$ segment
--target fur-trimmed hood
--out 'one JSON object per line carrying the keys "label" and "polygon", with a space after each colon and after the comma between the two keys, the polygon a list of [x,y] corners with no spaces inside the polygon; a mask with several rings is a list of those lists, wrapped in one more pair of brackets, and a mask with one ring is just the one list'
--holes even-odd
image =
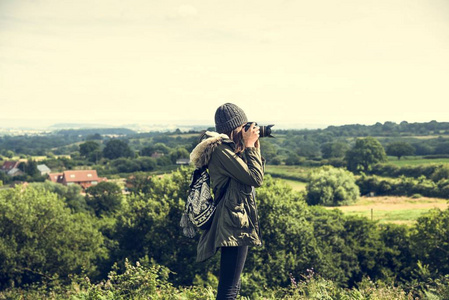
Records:
{"label": "fur-trimmed hood", "polygon": [[223,142],[233,143],[226,134],[220,134],[216,132],[207,131],[203,134],[201,142],[191,151],[190,157],[190,161],[196,168],[200,168],[209,164],[210,159],[213,152],[216,148],[219,145]]}

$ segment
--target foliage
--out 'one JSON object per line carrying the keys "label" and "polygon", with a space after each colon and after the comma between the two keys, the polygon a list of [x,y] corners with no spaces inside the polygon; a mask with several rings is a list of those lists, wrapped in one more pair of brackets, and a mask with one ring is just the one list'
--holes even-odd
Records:
{"label": "foliage", "polygon": [[121,158],[115,159],[111,161],[111,166],[121,173],[143,172],[147,171],[151,171],[155,169],[157,164],[155,159],[148,157],[140,157],[135,159],[125,158]]}
{"label": "foliage", "polygon": [[135,155],[134,153],[126,142],[122,140],[116,139],[112,139],[107,142],[105,147],[103,150],[103,156],[109,159],[116,159],[122,157],[134,157]]}
{"label": "foliage", "polygon": [[285,164],[290,166],[293,165],[300,165],[304,160],[298,154],[294,153],[290,153],[285,161]]}
{"label": "foliage", "polygon": [[242,293],[249,296],[257,293],[261,286],[285,286],[289,283],[288,273],[299,273],[315,264],[318,258],[318,251],[313,233],[313,226],[307,219],[308,210],[302,194],[292,192],[291,188],[280,181],[273,180],[270,176],[266,176],[262,187],[257,190],[258,209],[264,246],[260,248],[256,247],[251,250],[252,254],[248,257],[245,268],[248,283],[243,288]]}
{"label": "foliage", "polygon": [[409,155],[413,155],[415,152],[415,148],[408,143],[406,142],[394,142],[387,145],[386,152],[388,155],[395,156],[399,159],[403,156]]}
{"label": "foliage", "polygon": [[115,231],[115,238],[120,246],[114,254],[114,261],[122,261],[126,257],[132,260],[137,260],[147,255],[152,258],[158,263],[166,266],[178,274],[173,281],[177,284],[191,284],[194,278],[194,274],[205,274],[217,261],[217,257],[203,264],[195,263],[197,241],[184,237],[180,228],[179,223],[184,206],[190,180],[191,168],[182,167],[169,176],[159,177],[147,177],[143,174],[137,174],[134,180],[141,183],[137,184],[133,193],[128,197],[127,202],[118,215]]}
{"label": "foliage", "polygon": [[100,149],[100,144],[94,141],[86,141],[86,142],[79,145],[80,151],[80,155],[86,157],[87,157],[92,153]]}
{"label": "foliage", "polygon": [[28,283],[56,275],[62,277],[67,277],[68,274],[82,270],[88,273],[93,273],[96,268],[96,260],[106,255],[102,236],[95,227],[94,223],[89,216],[82,214],[72,214],[61,199],[54,193],[40,190],[30,186],[25,188],[18,187],[0,192],[0,285],[4,286]]}
{"label": "foliage", "polygon": [[387,178],[383,178],[376,176],[368,176],[363,174],[356,179],[356,183],[359,187],[362,195],[373,193],[377,195],[388,195],[411,196],[415,194],[420,194],[427,197],[436,197],[449,199],[449,179],[443,179],[437,182],[429,180],[422,176],[417,179],[403,176],[396,179]]}
{"label": "foliage", "polygon": [[362,171],[369,171],[372,165],[377,163],[386,161],[386,156],[385,151],[383,147],[378,140],[372,137],[368,137],[361,139],[357,139],[355,145],[351,149],[346,152],[346,160],[348,164],[348,170],[355,172]]}
{"label": "foliage", "polygon": [[155,151],[155,147],[151,145],[147,146],[143,148],[139,151],[139,155],[142,156],[151,156]]}
{"label": "foliage", "polygon": [[341,158],[345,156],[345,154],[349,149],[347,143],[339,142],[328,142],[330,143],[325,143],[321,145],[321,151],[323,158],[327,159],[332,158]]}
{"label": "foliage", "polygon": [[311,171],[307,187],[307,203],[310,205],[315,205],[319,204],[329,206],[333,206],[345,204],[356,201],[360,193],[358,186],[355,183],[355,179],[352,173],[343,169],[331,167],[332,166],[325,166]]}
{"label": "foliage", "polygon": [[442,179],[449,179],[449,165],[445,164],[431,164],[411,165],[399,167],[399,166],[392,164],[375,164],[369,172],[365,172],[368,174],[377,175],[387,177],[398,177],[402,176],[418,178],[423,176],[436,182]]}
{"label": "foliage", "polygon": [[[120,206],[107,205],[108,189],[88,192],[88,196],[103,203],[103,208],[96,207],[98,217],[81,209],[82,204],[74,188],[50,183],[31,184],[28,188],[3,191],[0,195],[11,193],[10,200],[0,196],[0,270],[4,286],[8,280],[21,288],[25,282],[49,281],[29,290],[22,288],[3,291],[0,296],[28,295],[29,299],[51,298],[58,299],[111,299],[168,297],[186,299],[213,299],[213,290],[208,285],[216,285],[219,255],[204,263],[195,263],[197,241],[183,237],[179,224],[189,183],[191,168],[183,167],[165,176],[151,176],[147,173],[133,173],[127,183],[132,194],[124,196]],[[448,271],[448,262],[440,257],[448,250],[447,211],[427,215],[414,227],[391,225],[380,225],[365,218],[344,216],[342,212],[305,204],[306,194],[294,192],[284,183],[266,174],[263,186],[256,190],[263,246],[251,248],[242,279],[242,298],[259,299],[299,299],[327,297],[346,299],[388,299],[411,293],[420,297],[427,294],[442,297],[448,293],[443,285],[449,282],[440,275]],[[362,174],[357,180],[364,193],[377,189],[387,192],[404,193],[449,193],[449,180],[443,178],[436,182],[425,178],[383,179]],[[304,177],[310,169],[287,166],[268,166],[280,174]],[[322,181],[328,183],[335,172],[335,177],[353,176],[349,172],[327,166],[314,172],[331,172]],[[114,262],[118,262],[108,279],[94,283],[84,280],[83,267],[92,279],[100,270],[105,277]],[[292,278],[313,269],[316,275],[292,287]],[[23,263],[36,269],[41,275],[14,267]],[[70,285],[64,285],[69,273],[75,274]],[[393,286],[393,282],[407,282],[403,289]],[[140,261],[141,265],[131,266],[127,261]],[[181,288],[194,283],[201,287]],[[20,238],[4,240],[10,234]],[[28,190],[33,191],[32,195],[23,196]],[[415,263],[418,259],[422,262],[421,267]],[[336,183],[337,188],[346,183]]]}
{"label": "foliage", "polygon": [[85,198],[80,194],[82,189],[80,185],[70,185],[66,186],[61,184],[52,182],[47,180],[47,181],[40,183],[32,183],[29,185],[36,189],[40,190],[44,193],[45,191],[57,194],[66,204],[73,212],[88,212],[89,208],[86,203]]}
{"label": "foliage", "polygon": [[177,159],[185,158],[189,158],[190,154],[186,149],[182,147],[178,147],[170,152],[169,156],[171,160],[172,163],[176,163]]}
{"label": "foliage", "polygon": [[30,159],[25,162],[21,162],[18,166],[19,169],[26,174],[32,177],[35,176],[40,175],[39,171],[37,168],[37,162],[34,160]]}
{"label": "foliage", "polygon": [[88,206],[90,206],[97,216],[109,215],[113,214],[121,208],[122,204],[122,191],[120,187],[116,184],[112,182],[103,181],[86,189],[86,202]]}
{"label": "foliage", "polygon": [[45,160],[41,162],[46,165],[54,172],[57,170],[61,171],[66,170],[71,170],[75,166],[75,162],[71,159],[66,157],[59,157],[55,159],[53,158]]}
{"label": "foliage", "polygon": [[[54,300],[77,299],[91,300],[104,299],[115,299],[119,300],[130,299],[138,300],[149,299],[166,300],[170,299],[211,300],[215,299],[215,290],[209,286],[174,287],[168,280],[169,269],[158,264],[138,263],[133,265],[126,261],[124,272],[120,273],[114,270],[109,273],[108,279],[97,283],[92,283],[88,277],[74,276],[69,285],[63,285],[56,279],[50,280],[40,286],[32,286],[26,289],[22,288],[8,289],[0,292],[0,299],[50,299]],[[438,299],[447,299],[448,291],[449,276],[434,280],[427,281],[423,288],[417,287],[410,288],[386,283],[382,281],[374,281],[365,276],[358,286],[350,289],[340,287],[338,284],[315,273],[313,269],[308,269],[305,275],[301,275],[298,280],[290,273],[290,285],[284,288],[280,287],[268,289],[261,289],[261,295],[252,298],[242,297],[238,299],[273,300],[277,299],[296,300],[314,299],[319,300],[327,299],[332,300],[381,300]]]}
{"label": "foliage", "polygon": [[432,278],[434,278],[439,274],[449,274],[449,209],[443,210],[435,209],[418,219],[412,235],[411,236],[413,253],[419,261],[428,266],[431,273]]}
{"label": "foliage", "polygon": [[273,143],[266,141],[266,139],[260,139],[261,147],[260,146],[261,150],[262,156],[266,159],[268,163],[270,163],[277,164],[273,161],[277,156],[277,151],[278,147],[275,146],[278,146],[273,144]]}

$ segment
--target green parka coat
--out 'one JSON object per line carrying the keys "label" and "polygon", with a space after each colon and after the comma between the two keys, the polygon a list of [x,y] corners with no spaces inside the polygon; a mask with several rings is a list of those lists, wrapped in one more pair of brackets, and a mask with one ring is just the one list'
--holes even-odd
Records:
{"label": "green parka coat", "polygon": [[[206,132],[205,137],[195,148],[191,154],[191,162],[197,167],[208,165],[214,195],[222,195],[216,210],[210,229],[203,231],[197,247],[197,262],[205,261],[216,253],[219,247],[261,245],[258,219],[254,188],[262,185],[264,174],[264,165],[260,150],[254,147],[247,148],[239,155],[234,152],[235,146],[234,142],[226,135],[213,132]],[[221,191],[227,186],[226,191]]]}

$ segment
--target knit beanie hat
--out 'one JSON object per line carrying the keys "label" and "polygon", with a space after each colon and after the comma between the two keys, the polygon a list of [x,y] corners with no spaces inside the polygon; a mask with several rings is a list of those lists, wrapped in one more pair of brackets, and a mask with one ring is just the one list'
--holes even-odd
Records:
{"label": "knit beanie hat", "polygon": [[222,105],[216,110],[215,117],[215,123],[216,131],[219,133],[229,132],[242,125],[248,122],[247,117],[243,110],[236,105],[231,103],[227,103]]}

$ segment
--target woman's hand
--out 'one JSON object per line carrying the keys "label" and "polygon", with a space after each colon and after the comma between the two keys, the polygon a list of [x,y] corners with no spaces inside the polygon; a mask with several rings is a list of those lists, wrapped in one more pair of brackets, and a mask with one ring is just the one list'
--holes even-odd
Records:
{"label": "woman's hand", "polygon": [[260,133],[260,128],[254,123],[252,123],[249,129],[245,131],[244,126],[242,129],[242,136],[244,143],[245,147],[254,147],[259,145],[258,141]]}

